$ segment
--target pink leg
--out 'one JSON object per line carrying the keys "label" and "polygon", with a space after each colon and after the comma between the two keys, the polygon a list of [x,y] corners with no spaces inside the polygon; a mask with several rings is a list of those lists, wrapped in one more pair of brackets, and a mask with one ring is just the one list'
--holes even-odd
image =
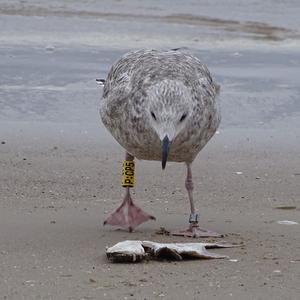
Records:
{"label": "pink leg", "polygon": [[[126,186],[126,193],[122,203],[116,210],[116,211],[109,216],[104,222],[104,225],[108,224],[113,226],[117,226],[122,228],[127,229],[131,232],[140,224],[149,220],[155,220],[155,217],[146,213],[140,208],[134,204],[130,194],[130,188]],[[134,159],[131,155],[127,153],[126,156],[126,160],[132,160]]]}
{"label": "pink leg", "polygon": [[180,236],[195,237],[193,238],[200,237],[222,237],[223,235],[213,231],[201,228],[198,225],[198,215],[195,211],[194,203],[193,198],[193,186],[192,175],[191,166],[188,162],[187,165],[187,175],[185,183],[186,188],[188,192],[189,202],[190,200],[191,213],[189,218],[189,222],[190,224],[188,228],[188,229],[172,232],[172,235]]}

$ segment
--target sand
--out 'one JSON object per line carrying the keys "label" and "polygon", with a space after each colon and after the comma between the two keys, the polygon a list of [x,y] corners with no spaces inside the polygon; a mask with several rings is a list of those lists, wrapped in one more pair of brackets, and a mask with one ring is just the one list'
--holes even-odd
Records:
{"label": "sand", "polygon": [[[145,223],[133,233],[118,231],[102,226],[105,216],[119,204],[123,193],[120,183],[121,161],[124,153],[109,138],[97,139],[88,133],[79,133],[76,140],[70,138],[72,130],[76,131],[76,126],[65,129],[64,134],[49,134],[49,125],[40,125],[38,130],[34,130],[25,123],[15,136],[1,135],[6,143],[0,145],[1,163],[0,257],[1,265],[0,291],[3,299],[127,299],[153,299],[163,297],[167,299],[299,299],[300,258],[299,225],[278,225],[277,220],[288,220],[299,221],[299,165],[295,164],[295,158],[299,158],[298,148],[279,146],[269,134],[263,142],[246,130],[238,135],[224,129],[203,151],[193,166],[195,182],[195,194],[196,204],[201,214],[201,225],[225,233],[225,241],[245,244],[239,248],[214,250],[216,252],[229,255],[232,260],[187,261],[183,262],[154,262],[135,264],[110,264],[105,257],[105,247],[126,239],[144,239],[156,241],[183,242],[190,239],[157,235],[155,231],[163,225],[167,230],[185,226],[188,218],[188,201],[184,186],[184,165],[170,163],[163,173],[158,162],[138,162],[134,198],[147,211],[157,217],[157,221]],[[275,209],[283,205],[296,206],[296,209]],[[273,139],[275,148],[265,146]],[[40,134],[48,130],[47,140]]]}

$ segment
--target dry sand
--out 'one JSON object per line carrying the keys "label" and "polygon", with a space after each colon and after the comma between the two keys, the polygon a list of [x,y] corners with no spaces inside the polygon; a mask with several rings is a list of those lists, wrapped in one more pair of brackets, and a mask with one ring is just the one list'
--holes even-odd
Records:
{"label": "dry sand", "polygon": [[[225,234],[225,241],[245,244],[239,248],[214,250],[227,255],[235,261],[223,260],[172,262],[154,262],[135,264],[110,264],[105,257],[105,247],[125,239],[146,239],[156,241],[191,241],[185,238],[160,236],[154,233],[161,226],[172,229],[186,225],[188,217],[188,201],[184,186],[185,169],[182,164],[169,163],[164,173],[157,162],[138,162],[134,197],[144,209],[157,217],[157,221],[144,224],[133,234],[101,226],[105,216],[119,204],[123,193],[120,183],[121,162],[124,152],[103,132],[99,131],[99,137],[92,131],[79,132],[78,126],[64,126],[63,132],[58,125],[44,124],[28,124],[24,123],[18,131],[9,124],[2,124],[2,138],[5,143],[0,145],[1,164],[0,255],[1,268],[0,287],[2,299],[206,299],[299,299],[300,259],[299,225],[278,225],[277,220],[288,220],[299,221],[299,164],[295,164],[295,159],[300,159],[293,133],[287,137],[288,144],[283,147],[273,130],[265,130],[262,141],[258,129],[254,132],[244,129],[236,132],[226,129],[220,132],[203,151],[193,165],[195,184],[196,205],[201,213],[201,224]],[[297,206],[296,209],[285,210],[275,208],[282,205]]]}

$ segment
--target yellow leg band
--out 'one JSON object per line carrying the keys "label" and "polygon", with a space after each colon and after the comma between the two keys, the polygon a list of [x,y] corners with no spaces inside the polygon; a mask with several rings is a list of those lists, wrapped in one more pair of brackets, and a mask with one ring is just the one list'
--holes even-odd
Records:
{"label": "yellow leg band", "polygon": [[135,165],[134,161],[125,160],[123,161],[122,174],[122,187],[134,187],[134,175]]}

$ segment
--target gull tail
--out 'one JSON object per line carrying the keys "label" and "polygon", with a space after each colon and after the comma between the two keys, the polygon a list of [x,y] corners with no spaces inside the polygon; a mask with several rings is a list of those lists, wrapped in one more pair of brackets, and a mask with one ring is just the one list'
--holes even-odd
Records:
{"label": "gull tail", "polygon": [[105,79],[98,79],[100,78],[96,79],[96,81],[100,86],[104,86],[105,82]]}

